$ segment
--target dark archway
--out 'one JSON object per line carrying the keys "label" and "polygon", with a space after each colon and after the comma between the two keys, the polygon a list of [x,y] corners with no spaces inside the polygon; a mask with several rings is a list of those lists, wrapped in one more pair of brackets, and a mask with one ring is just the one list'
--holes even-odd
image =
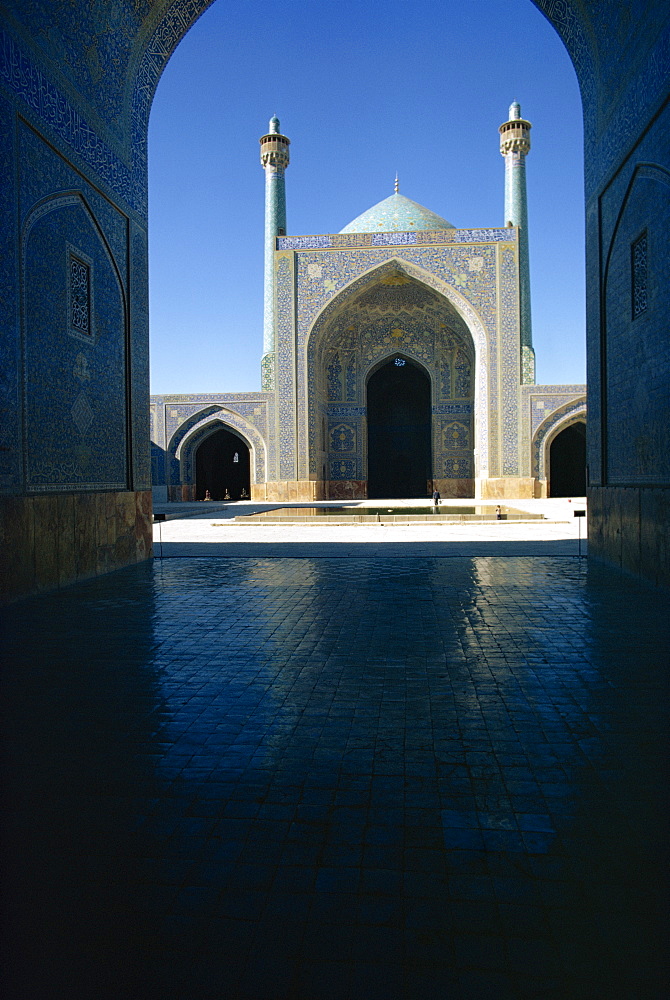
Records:
{"label": "dark archway", "polygon": [[209,435],[198,447],[195,458],[196,480],[196,500],[204,500],[208,489],[212,500],[232,499],[236,500],[250,497],[250,455],[248,446],[235,434],[222,428]]}
{"label": "dark archway", "polygon": [[586,492],[586,424],[581,421],[568,427],[557,435],[550,445],[549,471],[550,475],[550,497],[584,496]]}
{"label": "dark archway", "polygon": [[368,496],[393,498],[406,497],[426,497],[429,492],[429,481],[432,477],[431,464],[431,389],[429,376],[407,359],[397,356],[377,370],[369,379],[367,389],[368,449]]}

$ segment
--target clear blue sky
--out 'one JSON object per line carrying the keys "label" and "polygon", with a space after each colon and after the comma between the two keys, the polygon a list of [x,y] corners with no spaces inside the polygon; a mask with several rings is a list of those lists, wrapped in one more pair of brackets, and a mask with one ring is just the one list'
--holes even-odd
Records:
{"label": "clear blue sky", "polygon": [[152,393],[241,392],[259,389],[262,329],[264,179],[257,142],[275,113],[291,142],[291,163],[286,173],[288,234],[337,233],[353,218],[392,193],[397,170],[401,192],[462,228],[504,225],[504,167],[497,130],[515,99],[533,125],[532,148],[527,160],[533,323],[538,383],[584,382],[585,378],[583,152],[581,104],[575,73],[557,34],[529,0],[309,0],[250,0],[242,4],[214,3],[181,42],[160,80],[151,116],[149,137]]}

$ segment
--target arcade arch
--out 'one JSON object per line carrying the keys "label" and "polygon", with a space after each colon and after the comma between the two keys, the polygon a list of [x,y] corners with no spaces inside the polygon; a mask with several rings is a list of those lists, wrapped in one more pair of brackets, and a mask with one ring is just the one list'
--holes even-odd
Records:
{"label": "arcade arch", "polygon": [[[204,499],[205,490],[209,489],[213,499],[225,499],[226,488],[232,499],[244,499],[243,490],[248,498],[251,494],[251,485],[264,479],[266,472],[266,453],[264,443],[258,431],[238,414],[218,407],[211,407],[194,413],[190,419],[184,422],[170,440],[167,449],[167,461],[169,473],[168,496],[170,500],[185,500]],[[207,443],[209,439],[223,431],[215,441]],[[198,478],[198,456],[200,452],[200,474]],[[222,496],[214,496],[212,485],[217,493],[221,492]],[[205,445],[205,451],[199,451]]]}
{"label": "arcade arch", "polygon": [[229,500],[248,499],[250,495],[250,449],[241,437],[233,431],[222,425],[209,426],[193,444],[195,479],[195,500]]}
{"label": "arcade arch", "polygon": [[[535,478],[545,484],[546,496],[585,496],[586,490],[586,400],[582,397],[556,410],[541,423],[534,434],[532,450],[532,473]],[[563,434],[575,425],[579,425],[575,432],[562,437]],[[560,436],[561,440],[556,451],[552,452],[553,444]],[[553,480],[558,469],[558,486]],[[569,488],[571,492],[555,492],[556,489],[564,490]]]}

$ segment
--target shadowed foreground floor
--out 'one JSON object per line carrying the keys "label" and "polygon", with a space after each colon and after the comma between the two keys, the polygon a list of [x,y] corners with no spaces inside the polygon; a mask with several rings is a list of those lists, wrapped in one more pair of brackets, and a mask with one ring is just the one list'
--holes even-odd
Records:
{"label": "shadowed foreground floor", "polygon": [[667,596],[573,558],[175,559],[134,568],[5,611],[3,697],[5,818],[4,995],[9,998],[100,997],[339,1000],[477,1000],[485,998],[659,998],[664,995],[665,726],[668,655]]}

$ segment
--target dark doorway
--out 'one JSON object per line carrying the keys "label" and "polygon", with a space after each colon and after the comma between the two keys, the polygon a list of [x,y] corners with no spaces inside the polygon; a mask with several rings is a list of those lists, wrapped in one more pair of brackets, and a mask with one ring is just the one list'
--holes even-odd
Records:
{"label": "dark doorway", "polygon": [[368,447],[368,496],[390,498],[413,497],[426,497],[429,492],[428,482],[431,478],[431,392],[429,377],[407,359],[396,357],[376,371],[368,381],[367,393]]}
{"label": "dark doorway", "polygon": [[549,470],[550,476],[549,495],[553,497],[585,496],[586,492],[586,426],[584,422],[577,422],[559,433],[550,445]]}
{"label": "dark doorway", "polygon": [[196,473],[196,500],[204,500],[208,490],[212,500],[237,499],[250,498],[250,462],[249,449],[239,437],[227,430],[221,429],[211,434],[198,446],[195,459]]}

